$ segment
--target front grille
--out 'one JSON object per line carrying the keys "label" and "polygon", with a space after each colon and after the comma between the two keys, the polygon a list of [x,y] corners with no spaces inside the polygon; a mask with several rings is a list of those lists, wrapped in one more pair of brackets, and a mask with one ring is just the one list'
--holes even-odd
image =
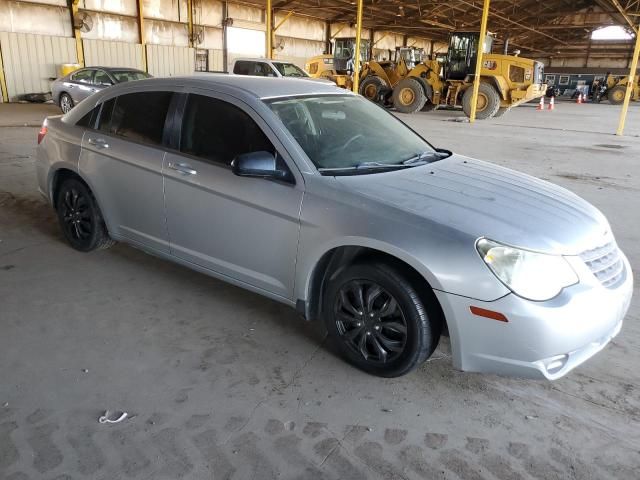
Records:
{"label": "front grille", "polygon": [[614,241],[613,241],[599,247],[583,252],[580,256],[593,273],[596,278],[600,281],[602,285],[608,288],[613,288],[622,280],[624,271],[624,264],[621,257],[619,249]]}

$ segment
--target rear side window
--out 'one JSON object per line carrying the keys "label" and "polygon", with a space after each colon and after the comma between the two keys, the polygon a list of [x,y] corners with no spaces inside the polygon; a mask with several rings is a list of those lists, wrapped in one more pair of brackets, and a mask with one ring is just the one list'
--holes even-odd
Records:
{"label": "rear side window", "polygon": [[172,96],[172,92],[137,92],[120,96],[107,102],[103,106],[100,118],[99,130],[132,140],[153,145],[162,143],[163,134],[166,116]]}
{"label": "rear side window", "polygon": [[253,75],[255,68],[255,62],[243,61],[237,61],[234,66],[233,73],[243,75]]}
{"label": "rear side window", "polygon": [[103,86],[106,85],[112,85],[113,83],[106,72],[101,70],[97,70],[94,77],[94,84]]}
{"label": "rear side window", "polygon": [[190,94],[183,119],[180,148],[182,152],[208,160],[228,165],[238,154],[260,151],[268,151],[275,154],[274,147],[257,124],[249,115],[239,108],[226,102],[209,97]]}
{"label": "rear side window", "polygon": [[97,115],[101,107],[100,105],[91,110],[80,119],[75,125],[88,128],[94,128],[95,123]]}

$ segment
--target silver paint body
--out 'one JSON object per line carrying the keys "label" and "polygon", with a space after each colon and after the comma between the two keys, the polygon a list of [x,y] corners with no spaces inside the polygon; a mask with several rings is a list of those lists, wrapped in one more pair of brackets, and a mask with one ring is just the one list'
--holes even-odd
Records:
{"label": "silver paint body", "polygon": [[[211,75],[194,77],[146,80],[114,87],[91,98],[65,116],[48,118],[49,131],[38,150],[37,172],[41,192],[52,202],[52,183],[57,169],[66,168],[78,173],[95,193],[111,237],[293,306],[300,300],[309,301],[311,276],[321,257],[335,247],[356,245],[379,250],[406,262],[422,275],[433,288],[445,314],[451,339],[454,366],[458,369],[557,379],[604,347],[619,331],[631,299],[633,280],[629,263],[622,253],[623,279],[613,288],[603,287],[579,256],[583,252],[615,240],[605,217],[595,207],[561,187],[499,166],[457,155],[424,166],[367,175],[333,177],[320,175],[308,157],[263,99],[315,94],[346,95],[345,90],[303,80]],[[219,98],[242,108],[257,122],[291,169],[296,185],[233,175],[230,169],[159,147],[149,147],[73,125],[98,103],[123,93],[150,90],[192,92]],[[511,245],[566,257],[580,278],[579,283],[563,290],[556,298],[545,302],[532,302],[515,295],[493,275],[474,248],[479,237],[489,237]],[[472,305],[504,313],[510,322],[506,323],[472,315],[469,309]],[[545,366],[548,359],[565,353],[569,358],[561,370],[549,373]],[[198,172],[187,176],[167,167],[182,162]]]}
{"label": "silver paint body", "polygon": [[[52,100],[56,105],[60,105],[60,98],[63,93],[70,94],[75,106],[84,99],[117,83],[116,79],[109,71],[114,70],[120,71],[125,70],[139,71],[138,70],[124,67],[122,68],[98,67],[91,67],[83,68],[72,72],[63,77],[59,78],[52,82],[51,87]],[[86,70],[98,71],[106,74],[111,81],[111,84],[98,84],[90,82],[82,82],[73,80],[72,76],[77,73]]]}

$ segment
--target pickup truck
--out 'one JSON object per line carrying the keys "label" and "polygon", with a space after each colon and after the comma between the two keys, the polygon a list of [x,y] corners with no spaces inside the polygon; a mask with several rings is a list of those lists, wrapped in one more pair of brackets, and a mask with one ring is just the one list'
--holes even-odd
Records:
{"label": "pickup truck", "polygon": [[323,83],[334,83],[328,80],[320,78],[312,78],[303,70],[291,62],[262,58],[239,58],[234,61],[232,72],[237,75],[249,75],[254,76],[298,78],[307,79],[313,81],[319,81]]}

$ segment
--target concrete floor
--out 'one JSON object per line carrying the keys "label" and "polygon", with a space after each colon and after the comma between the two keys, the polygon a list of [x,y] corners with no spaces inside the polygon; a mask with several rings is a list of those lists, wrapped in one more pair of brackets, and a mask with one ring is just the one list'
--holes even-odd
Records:
{"label": "concrete floor", "polygon": [[[389,478],[498,479],[636,479],[640,470],[640,293],[638,289],[622,332],[603,352],[564,378],[553,383],[457,372],[452,369],[446,338],[428,363],[403,378],[388,380],[368,376],[348,366],[324,346],[322,327],[300,321],[293,311],[271,301],[122,245],[98,253],[80,254],[64,244],[52,211],[36,193],[33,159],[37,128],[0,126],[0,479],[148,479]],[[554,112],[538,112],[530,105],[519,107],[503,118],[469,125],[454,111],[402,117],[439,146],[515,168],[570,188],[603,210],[636,271],[640,271],[640,104],[631,108],[626,138],[615,137],[618,107],[560,103]],[[0,106],[0,125],[38,125],[45,112],[57,112],[52,106]],[[96,419],[106,410],[124,410],[137,416],[116,425],[100,425]]]}

